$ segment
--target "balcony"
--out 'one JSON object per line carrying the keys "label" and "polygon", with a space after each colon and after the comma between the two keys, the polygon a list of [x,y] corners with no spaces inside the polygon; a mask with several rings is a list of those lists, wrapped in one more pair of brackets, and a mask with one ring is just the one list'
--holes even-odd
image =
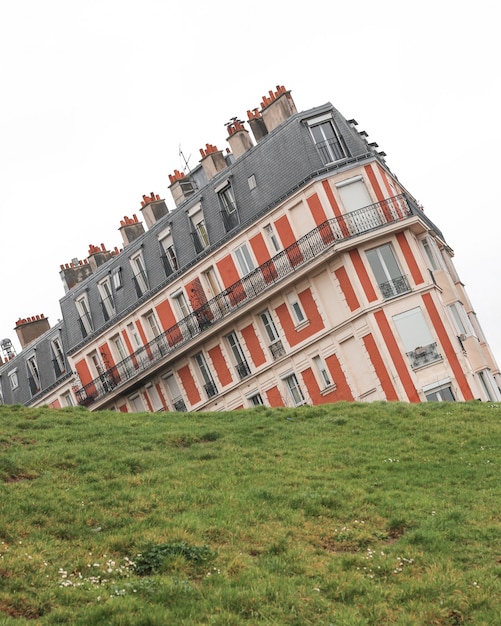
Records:
{"label": "balcony", "polygon": [[218,391],[216,386],[214,382],[213,383],[212,381],[205,384],[204,383],[204,388],[207,395],[209,399],[217,395]]}
{"label": "balcony", "polygon": [[434,362],[442,360],[442,357],[438,350],[436,342],[428,345],[418,347],[411,351],[406,353],[411,363],[412,369],[417,369]]}
{"label": "balcony", "polygon": [[410,287],[406,278],[404,275],[393,278],[389,281],[379,284],[379,287],[382,295],[385,300],[391,299],[410,291]]}
{"label": "balcony", "polygon": [[281,340],[279,339],[269,345],[269,349],[272,356],[273,360],[276,360],[281,357],[285,355],[285,349]]}
{"label": "balcony", "polygon": [[246,361],[242,361],[236,365],[236,369],[240,379],[242,380],[248,376],[249,376],[251,372],[247,362]]}
{"label": "balcony", "polygon": [[[407,218],[411,215],[412,211],[405,196],[400,195],[326,221],[222,292],[121,362],[106,371],[106,381],[99,377],[76,391],[79,404],[88,405],[103,398],[113,389],[138,377],[144,372],[153,368],[162,360],[171,355],[216,322],[233,314],[240,308],[248,304],[302,267],[314,260],[321,254],[333,248],[339,242]],[[410,289],[404,276],[403,282],[393,281],[387,292],[392,297]],[[269,346],[272,355],[275,360],[285,353],[282,343],[278,341]],[[386,294],[386,286],[381,289]]]}

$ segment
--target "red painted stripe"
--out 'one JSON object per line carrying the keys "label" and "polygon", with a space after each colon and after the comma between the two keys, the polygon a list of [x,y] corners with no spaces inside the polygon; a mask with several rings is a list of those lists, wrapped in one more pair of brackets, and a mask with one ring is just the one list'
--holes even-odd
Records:
{"label": "red painted stripe", "polygon": [[371,165],[372,164],[364,165],[364,169],[371,184],[373,190],[377,198],[378,202],[382,202],[385,198],[375,174],[375,173]]}
{"label": "red painted stripe", "polygon": [[457,382],[462,393],[465,401],[473,400],[474,396],[472,392],[449,337],[436,306],[430,293],[425,293],[422,297],[424,303],[447,359],[451,367]]}
{"label": "red painted stripe", "polygon": [[294,266],[302,262],[303,256],[296,242],[296,238],[294,234],[287,216],[285,214],[275,222],[275,226],[283,246],[286,248],[288,258],[292,266]]}
{"label": "red painted stripe", "polygon": [[325,212],[319,197],[316,193],[311,196],[307,198],[307,203],[316,225],[318,226],[324,223],[327,219]]}
{"label": "red painted stripe", "polygon": [[404,232],[400,232],[396,234],[396,238],[399,244],[401,250],[411,273],[413,279],[416,285],[420,284],[424,282],[424,280],[414,255],[411,249],[408,241]]}
{"label": "red painted stripe", "polygon": [[356,273],[361,284],[368,301],[371,302],[377,300],[377,296],[368,274],[366,269],[361,258],[359,251],[355,249],[350,251],[350,257],[354,267]]}
{"label": "red painted stripe", "polygon": [[262,234],[260,232],[249,240],[258,264],[261,268],[261,272],[264,278],[267,283],[271,282],[277,278],[278,274],[274,265],[271,261],[271,257]]}
{"label": "red painted stripe", "polygon": [[385,345],[389,352],[405,391],[410,402],[420,402],[420,398],[411,378],[408,368],[408,364],[404,359],[400,351],[384,311],[380,310],[374,314],[377,323]]}
{"label": "red painted stripe", "polygon": [[333,193],[332,189],[328,180],[323,180],[322,183],[325,192],[334,214],[337,217],[342,217],[342,212],[339,206]]}
{"label": "red painted stripe", "polygon": [[250,325],[240,330],[246,345],[250,353],[254,366],[258,367],[266,362],[266,357],[264,352],[262,348],[254,327],[251,323]]}
{"label": "red painted stripe", "polygon": [[387,401],[398,401],[398,396],[392,382],[391,378],[385,365],[383,359],[372,334],[367,334],[363,339],[365,347],[382,387],[384,393]]}
{"label": "red painted stripe", "polygon": [[360,305],[347,272],[344,266],[334,271],[338,281],[341,289],[345,297],[347,304],[351,311],[358,309]]}
{"label": "red painted stripe", "polygon": [[187,365],[178,370],[179,376],[183,387],[190,403],[193,405],[197,404],[201,399],[200,395],[188,365]]}
{"label": "red painted stripe", "polygon": [[222,351],[220,345],[216,345],[215,347],[208,351],[208,353],[213,364],[220,382],[222,386],[226,386],[232,382],[232,375],[223,356]]}
{"label": "red painted stripe", "polygon": [[266,394],[268,402],[271,407],[278,407],[285,406],[279,389],[275,386],[268,390]]}
{"label": "red painted stripe", "polygon": [[242,300],[245,299],[246,295],[245,291],[241,283],[239,274],[231,255],[228,255],[216,263],[222,280],[226,289],[233,285],[233,291],[228,295],[232,304],[236,304]]}

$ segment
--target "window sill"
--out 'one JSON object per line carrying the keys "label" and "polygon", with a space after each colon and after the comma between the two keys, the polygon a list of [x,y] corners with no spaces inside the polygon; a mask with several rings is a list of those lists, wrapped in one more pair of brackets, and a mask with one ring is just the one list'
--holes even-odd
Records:
{"label": "window sill", "polygon": [[327,395],[336,390],[337,386],[336,384],[331,384],[321,389],[320,393],[323,396]]}
{"label": "window sill", "polygon": [[310,325],[310,320],[308,319],[294,326],[294,330],[297,332],[305,328]]}

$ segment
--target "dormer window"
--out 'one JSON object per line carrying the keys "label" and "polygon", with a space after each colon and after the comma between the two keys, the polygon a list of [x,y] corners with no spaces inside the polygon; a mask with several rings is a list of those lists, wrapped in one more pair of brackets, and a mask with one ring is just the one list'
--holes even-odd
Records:
{"label": "dormer window", "polygon": [[239,222],[238,214],[233,190],[228,180],[222,186],[216,189],[221,209],[221,214],[226,232],[228,232],[237,226]]}
{"label": "dormer window", "polygon": [[192,231],[191,232],[196,252],[199,253],[209,246],[210,244],[201,204],[200,203],[188,210],[188,215],[190,219],[192,227]]}
{"label": "dormer window", "polygon": [[92,324],[92,320],[89,309],[87,294],[83,294],[75,300],[76,307],[79,317],[79,322],[81,331],[84,338],[91,333],[93,329]]}
{"label": "dormer window", "polygon": [[115,315],[115,306],[109,277],[107,277],[98,283],[98,289],[100,294],[101,300],[101,305],[105,321],[108,321],[111,317]]}
{"label": "dormer window", "polygon": [[138,297],[140,297],[148,291],[148,281],[143,259],[141,253],[137,253],[139,254],[134,255],[130,260],[133,271],[133,280],[136,290]]}
{"label": "dormer window", "polygon": [[172,233],[171,233],[170,228],[167,232],[163,233],[159,240],[161,251],[161,256],[166,276],[168,276],[179,269],[177,257],[173,241]]}
{"label": "dormer window", "polygon": [[311,135],[325,165],[331,163],[341,160],[347,157],[347,150],[342,139],[335,126],[331,115],[327,114],[313,119],[307,120]]}

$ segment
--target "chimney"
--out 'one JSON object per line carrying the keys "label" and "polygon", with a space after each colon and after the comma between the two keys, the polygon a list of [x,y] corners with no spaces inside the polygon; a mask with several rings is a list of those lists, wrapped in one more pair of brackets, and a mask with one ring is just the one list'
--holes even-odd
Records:
{"label": "chimney", "polygon": [[294,102],[290,93],[282,86],[276,86],[277,92],[269,91],[269,96],[264,96],[261,105],[261,113],[268,132],[272,132],[277,127],[287,119],[297,112]]}
{"label": "chimney", "polygon": [[206,149],[199,149],[202,157],[201,162],[205,174],[208,180],[210,180],[219,172],[227,168],[226,161],[221,151],[211,144],[206,144]]}
{"label": "chimney", "polygon": [[102,243],[100,247],[89,244],[89,252],[88,261],[93,273],[99,267],[109,260],[113,256],[113,252],[107,251],[105,245]]}
{"label": "chimney", "polygon": [[47,318],[43,314],[23,319],[20,318],[16,323],[15,330],[22,348],[23,349],[28,345],[37,339],[48,330],[51,328]]}
{"label": "chimney", "polygon": [[247,111],[248,119],[248,123],[250,127],[256,142],[259,142],[262,138],[268,134],[268,131],[261,115],[258,108],[256,108],[251,111],[249,110]]}
{"label": "chimney", "polygon": [[174,174],[169,174],[170,185],[169,188],[176,206],[177,207],[194,193],[195,189],[194,183],[184,173],[174,169]]}
{"label": "chimney", "polygon": [[150,196],[143,195],[143,199],[141,203],[141,210],[147,226],[149,229],[155,223],[168,213],[168,210],[164,200],[161,199],[159,195],[156,195],[152,192]]}
{"label": "chimney", "polygon": [[132,219],[126,216],[121,221],[119,230],[122,236],[124,247],[125,247],[133,241],[142,235],[145,231],[143,223],[139,221],[136,214],[134,214]]}
{"label": "chimney", "polygon": [[243,126],[243,122],[233,117],[232,121],[227,124],[228,136],[227,140],[230,145],[231,150],[236,160],[237,159],[248,150],[253,147],[253,143],[249,133]]}
{"label": "chimney", "polygon": [[93,269],[89,264],[87,260],[81,261],[77,259],[73,259],[71,263],[67,263],[60,266],[60,275],[65,288],[65,292],[69,291],[76,285],[80,283],[93,273]]}

